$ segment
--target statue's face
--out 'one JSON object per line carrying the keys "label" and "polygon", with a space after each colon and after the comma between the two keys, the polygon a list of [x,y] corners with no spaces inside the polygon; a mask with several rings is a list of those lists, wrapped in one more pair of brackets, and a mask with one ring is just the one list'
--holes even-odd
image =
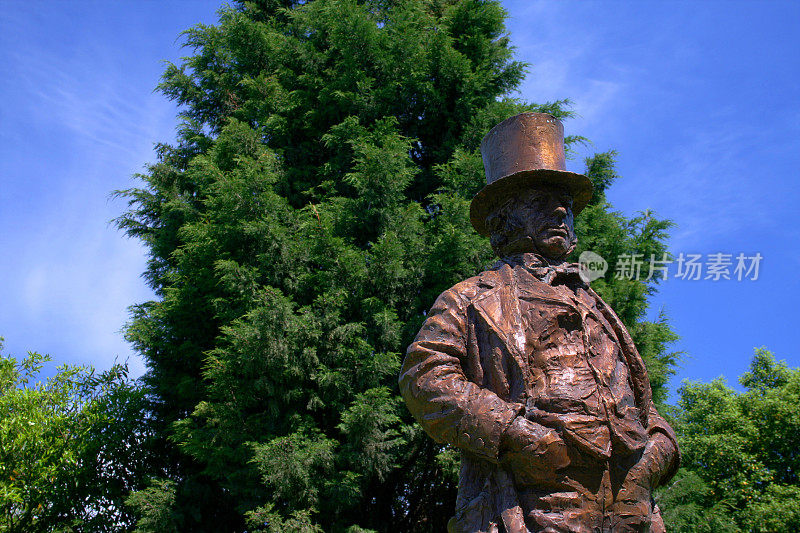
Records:
{"label": "statue's face", "polygon": [[572,207],[572,196],[565,190],[550,186],[544,186],[528,191],[512,200],[498,211],[499,218],[494,219],[493,246],[497,246],[496,252],[502,256],[528,252],[535,252],[552,259],[561,259],[571,251],[575,244],[575,240]]}
{"label": "statue's face", "polygon": [[521,205],[523,212],[521,218],[524,223],[526,236],[530,238],[538,251],[543,255],[550,258],[562,258],[570,252],[574,245],[574,218],[572,210],[572,195],[562,189],[554,187],[545,187],[531,190]]}

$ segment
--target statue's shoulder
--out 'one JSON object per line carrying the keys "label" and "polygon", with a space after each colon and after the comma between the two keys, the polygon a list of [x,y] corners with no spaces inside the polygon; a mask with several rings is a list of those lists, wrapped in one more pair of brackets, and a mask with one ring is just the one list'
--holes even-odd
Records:
{"label": "statue's shoulder", "polygon": [[588,286],[585,290],[589,297],[593,299],[598,309],[602,311],[606,311],[616,315],[610,305],[606,302],[603,299],[595,290]]}
{"label": "statue's shoulder", "polygon": [[466,302],[470,302],[482,296],[487,292],[503,284],[508,282],[508,278],[512,275],[510,266],[504,264],[495,264],[495,265],[477,275],[464,280],[458,283],[443,293],[442,296],[449,294],[458,298]]}

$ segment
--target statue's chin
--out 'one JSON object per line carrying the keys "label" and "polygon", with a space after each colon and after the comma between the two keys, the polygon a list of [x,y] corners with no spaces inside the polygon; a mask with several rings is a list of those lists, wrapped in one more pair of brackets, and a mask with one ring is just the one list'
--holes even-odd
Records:
{"label": "statue's chin", "polygon": [[566,257],[573,248],[567,239],[560,236],[555,236],[538,242],[532,241],[540,254],[550,259],[560,260]]}
{"label": "statue's chin", "polygon": [[567,256],[573,248],[566,239],[559,237],[552,237],[537,243],[532,237],[526,236],[511,242],[502,249],[501,256],[507,256],[525,253],[536,253],[549,259],[560,260]]}

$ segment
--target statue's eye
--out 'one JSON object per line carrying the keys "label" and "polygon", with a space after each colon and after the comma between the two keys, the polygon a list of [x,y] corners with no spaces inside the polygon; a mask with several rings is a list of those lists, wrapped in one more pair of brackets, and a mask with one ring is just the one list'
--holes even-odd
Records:
{"label": "statue's eye", "polygon": [[545,199],[543,195],[534,195],[529,198],[527,203],[528,207],[535,208],[539,208],[544,204]]}

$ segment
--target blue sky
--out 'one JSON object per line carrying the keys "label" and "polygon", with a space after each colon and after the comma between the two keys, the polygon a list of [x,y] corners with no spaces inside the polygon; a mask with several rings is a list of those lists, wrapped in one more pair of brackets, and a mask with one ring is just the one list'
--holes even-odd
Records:
{"label": "blue sky", "polygon": [[[593,141],[570,165],[582,171],[581,159],[594,151],[617,150],[620,180],[608,193],[614,206],[628,215],[648,208],[676,223],[669,246],[677,253],[761,253],[763,259],[758,281],[692,281],[669,278],[652,301],[651,316],[663,309],[682,338],[675,347],[687,353],[672,389],[684,378],[708,380],[724,374],[732,384],[747,367],[754,347],[765,345],[793,366],[800,366],[800,355],[794,346],[795,308],[792,301],[800,296],[800,226],[798,218],[800,150],[800,3],[787,1],[655,2],[569,0],[556,2],[507,1],[508,25],[519,58],[532,66],[518,97],[537,102],[570,97],[579,116],[564,124],[568,134],[582,134]],[[120,335],[129,305],[152,297],[139,275],[145,267],[144,249],[108,224],[126,208],[121,201],[108,199],[110,191],[134,185],[131,176],[153,159],[153,143],[174,140],[176,107],[154,90],[166,59],[175,61],[182,55],[177,34],[196,22],[214,23],[217,1],[23,2],[5,0],[0,11],[0,207],[0,334],[6,338],[4,352],[20,355],[29,349],[51,354],[57,362],[90,363],[102,368],[128,357],[135,375],[145,368]]]}

